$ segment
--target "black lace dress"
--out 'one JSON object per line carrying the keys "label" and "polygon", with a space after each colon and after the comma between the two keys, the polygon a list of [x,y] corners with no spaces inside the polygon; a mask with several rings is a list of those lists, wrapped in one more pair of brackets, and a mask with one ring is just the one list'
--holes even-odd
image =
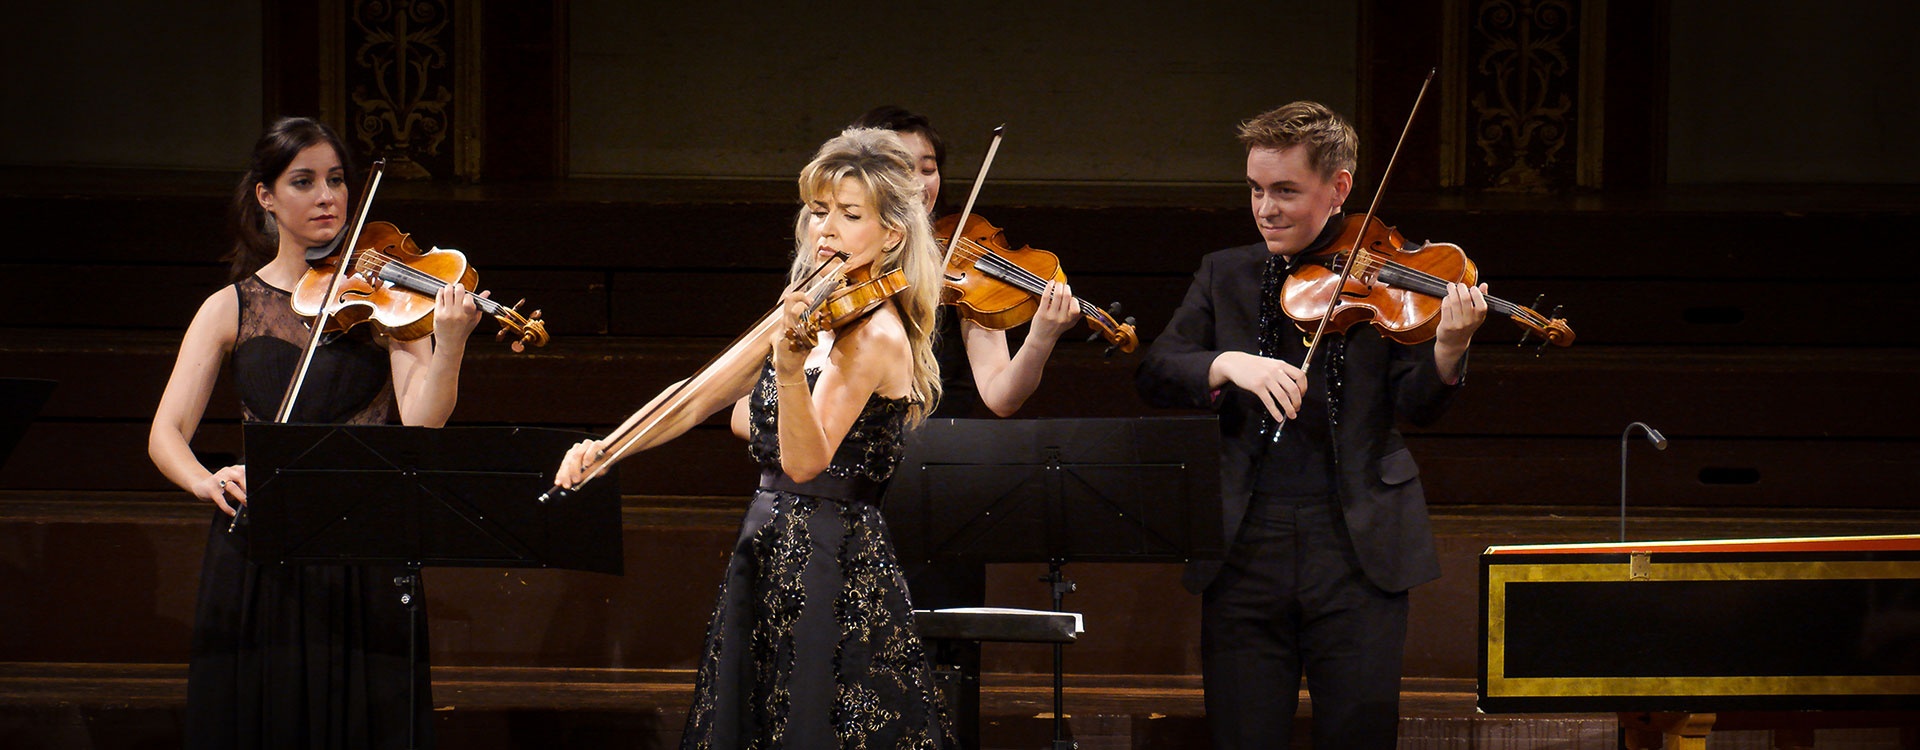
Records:
{"label": "black lace dress", "polygon": [[[392,580],[400,569],[329,566],[260,566],[247,561],[228,530],[229,517],[215,509],[203,560],[195,617],[188,684],[187,747],[198,748],[405,748],[408,730],[408,621]],[[291,310],[287,292],[269,286],[255,276],[234,284],[239,302],[238,332],[230,363],[247,422],[272,419],[306,340],[306,327]],[[378,424],[387,422],[394,403],[388,352],[365,333],[364,327],[318,350],[292,421],[337,424]],[[431,702],[424,668],[419,679],[421,747],[432,747]],[[426,654],[424,626],[418,646]]]}
{"label": "black lace dress", "polygon": [[909,597],[875,501],[901,456],[909,402],[872,396],[821,477],[795,484],[780,471],[777,432],[777,392],[770,360],[750,400],[751,454],[762,469],[761,484],[748,510],[711,620],[682,744],[687,749],[953,748],[951,726],[913,623]]}

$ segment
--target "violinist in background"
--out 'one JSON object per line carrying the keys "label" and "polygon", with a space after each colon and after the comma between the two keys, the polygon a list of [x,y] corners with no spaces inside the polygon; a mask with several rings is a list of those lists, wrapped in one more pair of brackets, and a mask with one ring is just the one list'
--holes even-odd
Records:
{"label": "violinist in background", "polygon": [[[346,149],[328,126],[307,118],[282,118],[259,138],[233,202],[232,284],[209,295],[190,323],[151,426],[148,450],[157,467],[176,485],[217,507],[210,524],[196,605],[188,685],[187,746],[197,748],[405,748],[408,738],[408,612],[399,602],[392,582],[400,568],[255,565],[231,542],[228,519],[248,500],[246,466],[204,467],[189,448],[223,364],[229,357],[246,422],[272,420],[309,336],[305,321],[291,308],[290,293],[308,269],[307,250],[329,244],[350,220]],[[443,426],[453,410],[466,338],[479,320],[479,311],[456,283],[437,295],[433,336],[408,343],[375,338],[362,326],[320,347],[291,421],[326,424],[382,424],[396,416],[406,425]],[[431,747],[431,699],[419,702],[421,735]],[[427,670],[420,670],[417,689],[428,694]],[[417,647],[427,654],[424,626]]]}
{"label": "violinist in background", "polygon": [[[1019,352],[1011,356],[1006,331],[991,330],[961,318],[952,308],[941,307],[936,346],[946,391],[935,417],[967,417],[977,401],[998,417],[1010,417],[1019,410],[1038,387],[1046,363],[1060,337],[1078,323],[1082,314],[1069,284],[1049,281]],[[868,112],[852,123],[855,128],[882,128],[896,132],[914,158],[915,172],[930,219],[937,219],[943,212],[939,201],[945,152],[944,141],[925,116],[886,104]]]}
{"label": "violinist in background", "polygon": [[[1060,337],[1078,323],[1082,314],[1069,284],[1049,280],[1017,355],[1011,355],[1006,331],[989,329],[962,317],[955,306],[941,306],[935,348],[943,378],[943,399],[933,416],[963,418],[976,413],[976,405],[983,404],[997,417],[1013,417],[1040,384],[1044,367]],[[876,127],[896,131],[915,160],[916,172],[930,219],[937,219],[947,211],[940,201],[945,150],[944,141],[925,116],[887,104],[867,112],[854,122],[856,127]],[[977,563],[911,560],[905,564],[906,575],[920,607],[932,609],[985,605],[985,568]],[[980,642],[949,642],[941,658],[976,677],[980,668]],[[967,719],[977,708],[977,680],[963,681],[960,716]],[[968,744],[977,744],[973,724],[962,721],[959,728]]]}
{"label": "violinist in background", "polygon": [[[941,259],[932,239],[910,156],[893,132],[855,128],[824,144],[802,172],[792,279],[801,280],[841,252],[850,278],[901,270],[910,286],[853,320],[819,334],[817,344],[803,343],[804,293],[783,297],[784,317],[758,352],[771,345],[771,357],[754,356],[681,401],[662,393],[662,428],[634,444],[641,450],[667,441],[731,405],[732,427],[761,469],[759,489],[751,500],[711,619],[682,742],[682,748],[952,747],[951,728],[914,626],[908,593],[875,502],[902,455],[903,438],[940,400],[940,373],[932,351]],[[555,485],[569,489],[590,475],[590,463],[608,447],[605,441],[584,441],[567,454],[556,475]]]}
{"label": "violinist in background", "polygon": [[1280,309],[1280,285],[1303,258],[1326,250],[1343,227],[1342,205],[1352,186],[1358,136],[1341,117],[1317,102],[1294,102],[1257,116],[1240,127],[1252,213],[1264,242],[1206,254],[1185,299],[1141,362],[1135,380],[1142,397],[1154,406],[1213,409],[1220,415],[1226,560],[1190,563],[1183,583],[1203,597],[1202,650],[1206,712],[1217,748],[1287,747],[1303,674],[1312,696],[1313,747],[1392,748],[1396,743],[1399,686],[1411,587],[1438,577],[1439,567],[1417,469],[1395,425],[1401,420],[1424,425],[1437,419],[1463,380],[1468,343],[1486,315],[1485,287],[1449,285],[1435,339],[1419,345],[1399,345],[1364,325],[1322,342],[1306,378],[1300,365],[1309,348],[1300,329]]}

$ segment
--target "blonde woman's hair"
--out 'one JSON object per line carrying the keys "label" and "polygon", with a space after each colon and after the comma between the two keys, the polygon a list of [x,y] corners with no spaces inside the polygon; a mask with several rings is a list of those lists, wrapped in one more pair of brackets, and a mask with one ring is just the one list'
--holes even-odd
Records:
{"label": "blonde woman's hair", "polygon": [[919,183],[914,178],[913,159],[894,132],[882,129],[860,128],[847,130],[823,145],[797,178],[801,205],[795,222],[795,255],[789,281],[797,281],[812,272],[817,262],[813,248],[806,244],[811,201],[833,194],[842,180],[851,178],[862,184],[873,203],[875,215],[883,227],[901,232],[900,243],[885,250],[873,264],[874,276],[901,268],[910,287],[895,297],[912,350],[912,389],[909,422],[916,425],[937,406],[942,390],[938,364],[934,356],[935,316],[940,294],[943,256],[931,233]]}

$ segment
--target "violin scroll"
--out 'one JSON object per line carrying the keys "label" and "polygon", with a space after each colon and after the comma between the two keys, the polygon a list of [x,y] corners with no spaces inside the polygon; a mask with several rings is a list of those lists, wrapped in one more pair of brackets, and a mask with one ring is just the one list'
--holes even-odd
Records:
{"label": "violin scroll", "polygon": [[1574,333],[1565,320],[1561,318],[1562,306],[1556,305],[1549,316],[1543,318],[1532,310],[1542,306],[1545,294],[1537,295],[1531,307],[1520,307],[1518,309],[1532,314],[1531,318],[1521,315],[1516,315],[1512,318],[1523,327],[1523,332],[1515,346],[1524,346],[1530,337],[1538,335],[1541,340],[1535,351],[1536,357],[1549,344],[1565,347],[1573,343]]}
{"label": "violin scroll", "polygon": [[1111,343],[1103,352],[1103,356],[1111,356],[1115,350],[1130,354],[1136,350],[1138,343],[1138,338],[1135,328],[1135,318],[1131,316],[1125,317],[1123,322],[1115,322],[1121,317],[1122,304],[1115,300],[1105,311],[1094,308],[1088,308],[1084,315],[1090,327],[1094,328],[1094,333],[1089,336],[1087,340],[1093,342],[1104,338]]}
{"label": "violin scroll", "polygon": [[491,315],[503,326],[495,335],[495,341],[505,340],[510,332],[517,334],[517,338],[508,346],[516,353],[522,353],[528,344],[537,347],[545,346],[549,338],[542,320],[542,311],[537,309],[530,314],[524,316],[518,311],[526,302],[523,298],[510,307],[502,307]]}

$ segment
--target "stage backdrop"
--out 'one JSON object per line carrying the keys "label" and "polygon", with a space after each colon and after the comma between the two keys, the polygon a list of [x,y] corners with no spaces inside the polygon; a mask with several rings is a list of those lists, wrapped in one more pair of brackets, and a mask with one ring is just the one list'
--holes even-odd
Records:
{"label": "stage backdrop", "polygon": [[1232,136],[1237,122],[1290,99],[1312,98],[1349,113],[1355,101],[1358,16],[1352,2],[1236,2],[1064,4],[1011,1],[924,5],[866,0],[828,5],[683,3],[638,4],[616,0],[574,0],[571,27],[571,171],[576,175],[674,175],[791,178],[819,144],[874,105],[892,103],[928,114],[950,142],[948,177],[974,175],[993,126],[1008,123],[1008,135],[992,174],[997,180],[1172,181],[1237,182],[1244,163]]}
{"label": "stage backdrop", "polygon": [[238,174],[262,123],[262,4],[256,0],[211,0],[183,3],[147,0],[103,3],[10,3],[0,30],[0,142],[0,165],[119,167],[223,170]]}
{"label": "stage backdrop", "polygon": [[1920,4],[1895,0],[1834,5],[1793,0],[1691,0],[1671,4],[1671,75],[1669,87],[1669,180],[1673,183],[1914,183],[1920,170],[1920,151],[1909,140],[1920,117],[1920,60],[1907,37],[1920,23]]}

